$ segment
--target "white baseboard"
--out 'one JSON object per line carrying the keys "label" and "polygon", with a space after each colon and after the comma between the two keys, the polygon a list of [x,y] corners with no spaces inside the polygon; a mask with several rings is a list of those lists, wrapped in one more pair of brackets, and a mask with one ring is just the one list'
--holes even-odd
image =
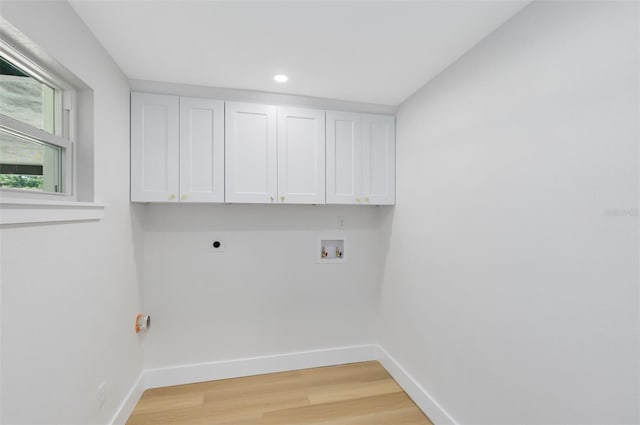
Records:
{"label": "white baseboard", "polygon": [[457,423],[404,368],[379,345],[371,344],[281,354],[178,366],[144,370],[121,405],[111,421],[111,425],[124,425],[145,389],[263,374],[367,361],[378,360],[425,414],[437,425],[457,425]]}
{"label": "white baseboard", "polygon": [[191,364],[172,367],[144,370],[123,401],[109,424],[114,425],[121,425],[125,424],[143,393],[147,389],[168,386],[270,373],[367,361],[378,359],[378,346],[371,344],[290,353],[196,364]]}
{"label": "white baseboard", "polygon": [[144,371],[142,371],[138,378],[121,404],[110,422],[111,425],[124,425],[127,421],[146,388],[145,385]]}
{"label": "white baseboard", "polygon": [[372,360],[377,360],[377,345],[362,345],[273,355],[197,364],[192,364],[166,368],[153,369],[145,371],[145,383],[147,388],[151,388],[247,376],[342,364]]}
{"label": "white baseboard", "polygon": [[457,425],[458,423],[406,370],[387,352],[381,346],[377,346],[379,353],[378,360],[417,405],[429,418],[435,425]]}

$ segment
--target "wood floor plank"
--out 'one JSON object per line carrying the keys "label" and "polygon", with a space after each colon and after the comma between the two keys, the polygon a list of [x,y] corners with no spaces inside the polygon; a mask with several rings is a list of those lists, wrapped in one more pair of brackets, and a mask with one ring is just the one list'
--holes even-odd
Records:
{"label": "wood floor plank", "polygon": [[409,398],[403,393],[395,393],[391,394],[336,402],[319,404],[280,410],[264,413],[263,420],[264,425],[316,425],[327,421],[339,423],[344,419],[351,419],[364,416],[411,407],[413,404]]}
{"label": "wood floor plank", "polygon": [[314,425],[433,425],[423,413],[418,409],[414,407],[408,408],[389,411],[381,412],[348,418],[339,418],[320,422]]}
{"label": "wood floor plank", "polygon": [[361,398],[398,392],[403,392],[401,388],[393,379],[389,378],[384,380],[364,382],[354,382],[329,385],[325,385],[321,387],[312,388],[308,393],[309,403],[316,404],[333,402]]}
{"label": "wood floor plank", "polygon": [[201,392],[195,392],[191,393],[171,395],[153,396],[142,397],[136,407],[136,413],[141,414],[152,412],[156,412],[184,408],[191,408],[203,405],[205,393]]}
{"label": "wood floor plank", "polygon": [[126,425],[433,425],[378,362],[374,361],[288,372],[245,377],[146,390]]}
{"label": "wood floor plank", "polygon": [[152,414],[132,415],[127,422],[127,425],[228,425],[262,425],[262,412],[228,412],[221,414],[218,412],[211,412],[207,409],[198,408],[160,413],[158,412]]}

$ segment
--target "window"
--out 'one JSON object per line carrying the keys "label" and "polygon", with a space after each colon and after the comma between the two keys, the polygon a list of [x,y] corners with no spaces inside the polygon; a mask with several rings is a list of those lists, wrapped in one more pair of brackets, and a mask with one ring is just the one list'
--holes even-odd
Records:
{"label": "window", "polygon": [[0,41],[0,188],[5,194],[19,192],[27,193],[68,197],[73,197],[72,183],[73,179],[73,144],[71,140],[70,99],[73,93],[64,82],[56,79],[8,44]]}
{"label": "window", "polygon": [[36,223],[58,223],[103,219],[105,205],[94,200],[94,174],[93,159],[94,137],[93,116],[94,90],[0,15],[0,226]]}

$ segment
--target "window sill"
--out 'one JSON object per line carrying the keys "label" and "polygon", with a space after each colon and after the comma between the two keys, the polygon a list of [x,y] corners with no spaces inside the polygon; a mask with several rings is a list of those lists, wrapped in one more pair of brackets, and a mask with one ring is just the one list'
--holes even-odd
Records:
{"label": "window sill", "polygon": [[45,223],[96,220],[101,220],[104,216],[104,212],[105,204],[99,203],[64,201],[52,201],[17,199],[5,199],[0,200],[0,225],[17,224]]}

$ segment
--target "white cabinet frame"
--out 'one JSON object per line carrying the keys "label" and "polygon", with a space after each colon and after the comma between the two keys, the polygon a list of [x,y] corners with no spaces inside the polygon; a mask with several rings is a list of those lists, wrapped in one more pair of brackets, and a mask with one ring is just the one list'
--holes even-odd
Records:
{"label": "white cabinet frame", "polygon": [[325,112],[320,110],[278,107],[278,135],[277,139],[278,151],[278,201],[282,203],[305,204],[325,204]]}
{"label": "white cabinet frame", "polygon": [[275,106],[233,102],[227,102],[225,109],[225,201],[231,203],[276,203],[278,194],[277,181],[277,111]]}
{"label": "white cabinet frame", "polygon": [[327,111],[326,116],[326,202],[330,204],[357,204],[362,197],[362,138],[361,134],[362,122],[362,115],[358,113]]}
{"label": "white cabinet frame", "polygon": [[180,202],[224,203],[224,102],[213,99],[180,97]]}
{"label": "white cabinet frame", "polygon": [[131,201],[136,202],[224,202],[224,102],[212,99],[184,97],[133,92],[131,96]]}
{"label": "white cabinet frame", "polygon": [[384,115],[362,114],[363,158],[363,170],[362,200],[365,204],[386,205],[393,205],[395,201],[395,117]]}
{"label": "white cabinet frame", "polygon": [[395,116],[367,114],[246,103],[145,93],[131,93],[131,201],[136,202],[254,203],[395,205]]}
{"label": "white cabinet frame", "polygon": [[175,96],[141,93],[132,93],[131,98],[131,200],[135,202],[170,202],[176,200],[179,188],[178,166],[179,162],[179,98]]}
{"label": "white cabinet frame", "polygon": [[326,149],[327,177],[327,188],[326,203],[331,204],[380,205],[393,205],[395,201],[395,116],[364,114],[345,112],[328,111],[326,115],[327,119]]}

